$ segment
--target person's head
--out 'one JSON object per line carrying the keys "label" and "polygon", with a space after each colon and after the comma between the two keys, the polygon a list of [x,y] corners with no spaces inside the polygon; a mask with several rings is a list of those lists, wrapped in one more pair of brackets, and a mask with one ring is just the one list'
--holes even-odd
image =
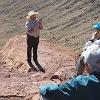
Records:
{"label": "person's head", "polygon": [[96,72],[100,72],[100,40],[97,40],[94,45],[90,46],[87,51],[85,55],[85,62],[88,66],[87,67],[88,72],[91,73]]}
{"label": "person's head", "polygon": [[97,23],[92,26],[93,28],[94,29],[98,32],[100,32],[100,22]]}
{"label": "person's head", "polygon": [[93,28],[96,32],[95,33],[95,37],[96,39],[100,39],[100,22],[97,23],[92,26]]}
{"label": "person's head", "polygon": [[28,13],[27,20],[36,20],[36,16],[38,13],[39,12],[31,11]]}

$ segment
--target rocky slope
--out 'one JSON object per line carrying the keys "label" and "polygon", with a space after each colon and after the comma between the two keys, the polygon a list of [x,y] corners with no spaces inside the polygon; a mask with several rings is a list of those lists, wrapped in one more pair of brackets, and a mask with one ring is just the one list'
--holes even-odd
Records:
{"label": "rocky slope", "polygon": [[[44,28],[40,35],[41,37],[39,46],[38,55],[40,65],[44,68],[46,72],[45,73],[38,71],[39,72],[31,71],[33,72],[28,72],[29,67],[26,61],[26,36],[24,35],[18,35],[14,37],[7,41],[7,43],[0,51],[0,100],[38,100],[38,87],[42,84],[49,82],[47,83],[62,83],[63,81],[73,77],[75,73],[75,59],[77,54],[72,50],[79,51],[81,50],[84,43],[91,35],[90,33],[93,32],[91,25],[95,22],[99,21],[100,19],[99,13],[100,11],[100,0],[0,0],[0,38],[1,36],[0,42],[0,46],[2,46],[8,38],[17,34],[26,34],[25,31],[24,25],[26,20],[27,13],[31,10],[35,10],[39,12],[38,19],[42,18],[43,22]],[[59,45],[64,45],[62,46]]]}
{"label": "rocky slope", "polygon": [[92,24],[100,20],[100,15],[99,17],[100,9],[100,0],[0,0],[0,28],[1,26],[0,32],[2,39],[1,43],[3,43],[5,41],[5,37],[8,38],[10,37],[8,36],[12,36],[19,33],[25,34],[24,24],[25,24],[27,14],[29,11],[35,9],[33,10],[39,11],[39,13],[38,18],[42,18],[43,20],[44,29],[42,33],[41,32],[41,37],[48,38],[52,41],[55,42],[59,43],[67,47],[73,48],[73,49],[78,51],[81,50],[82,47],[84,43],[91,35],[90,33],[94,31],[92,30],[91,26]]}
{"label": "rocky slope", "polygon": [[[40,71],[37,72],[35,71],[28,72],[29,67],[26,60],[26,36],[24,35],[18,35],[8,40],[7,44],[1,49],[0,54],[2,59],[0,60],[2,67],[0,65],[0,98],[3,98],[3,100],[38,100],[37,98],[38,94],[38,88],[41,84],[48,83],[61,83],[66,80],[73,77],[75,74],[75,61],[76,53],[75,53],[71,50],[58,45],[59,44],[54,44],[49,41],[45,39],[40,39],[40,42],[38,50],[38,57],[40,65],[45,69],[45,73],[44,73]],[[38,68],[39,67],[35,65],[33,61],[34,66]],[[35,98],[34,96],[36,96],[36,99]]]}

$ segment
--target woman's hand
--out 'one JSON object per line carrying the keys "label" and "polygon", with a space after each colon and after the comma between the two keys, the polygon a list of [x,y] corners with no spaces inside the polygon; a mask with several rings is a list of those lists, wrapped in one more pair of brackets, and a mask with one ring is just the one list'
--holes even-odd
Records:
{"label": "woman's hand", "polygon": [[42,20],[39,20],[39,29],[42,30],[43,29]]}

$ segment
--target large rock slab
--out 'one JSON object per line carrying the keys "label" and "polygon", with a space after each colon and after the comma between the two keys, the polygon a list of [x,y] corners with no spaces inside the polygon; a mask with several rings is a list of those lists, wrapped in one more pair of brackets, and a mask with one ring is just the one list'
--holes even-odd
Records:
{"label": "large rock slab", "polygon": [[[75,73],[75,59],[76,55],[73,51],[69,49],[58,45],[59,44],[54,44],[49,41],[50,40],[42,39],[40,37],[40,41],[38,51],[38,59],[41,66],[45,69],[45,73],[39,71],[37,72],[33,71],[29,73],[28,71],[29,67],[26,60],[26,47],[27,49],[26,42],[26,36],[24,35],[18,35],[8,40],[6,45],[1,49],[0,53],[2,57],[2,59],[0,63],[3,67],[8,69],[8,71],[4,71],[0,72],[0,97],[4,97],[2,98],[5,100],[8,98],[11,98],[8,100],[13,100],[11,99],[18,100],[38,100],[37,97],[37,96],[39,97],[38,91],[39,92],[38,88],[41,84],[48,83],[57,83],[59,84],[64,81],[69,79],[72,75],[73,77]],[[34,64],[34,62],[33,61],[34,66],[38,67]],[[13,72],[17,72],[17,74],[15,73]],[[4,77],[1,76],[5,75],[4,76]],[[21,99],[18,99],[19,98]]]}

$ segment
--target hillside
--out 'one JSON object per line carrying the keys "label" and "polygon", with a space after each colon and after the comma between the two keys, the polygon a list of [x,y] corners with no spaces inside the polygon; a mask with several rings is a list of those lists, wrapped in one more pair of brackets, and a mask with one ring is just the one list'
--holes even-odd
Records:
{"label": "hillside", "polygon": [[16,34],[25,34],[24,24],[25,24],[27,14],[29,11],[34,9],[35,10],[39,12],[38,18],[42,18],[43,20],[44,29],[41,33],[41,37],[45,38],[49,38],[49,40],[55,43],[59,43],[64,46],[69,47],[77,51],[81,50],[82,47],[85,41],[91,36],[91,32],[93,32],[91,25],[95,22],[99,21],[100,19],[99,12],[100,14],[100,0],[0,0],[0,34],[1,38],[0,43],[1,47],[4,44],[7,39]]}
{"label": "hillside", "polygon": [[[63,83],[64,81],[74,77],[75,73],[75,66],[76,62],[77,52],[79,53],[82,49],[82,47],[89,37],[91,37],[91,33],[94,31],[91,26],[96,22],[100,20],[99,12],[100,14],[100,0],[0,0],[0,54],[0,100],[38,100],[39,92],[38,88],[41,84],[48,83]],[[40,65],[45,69],[45,73],[41,72],[42,71],[34,72],[36,71],[28,72],[29,68],[29,67],[26,60],[26,34],[25,30],[24,25],[26,21],[26,17],[28,12],[33,9],[39,12],[38,19],[42,19],[43,24],[44,28],[41,33],[40,36],[40,42],[38,52],[38,57]],[[34,62],[32,63],[36,66]]]}
{"label": "hillside", "polygon": [[[2,59],[0,59],[0,99],[2,100],[38,100],[36,96],[36,99],[34,99],[35,94],[36,95],[38,95],[38,88],[41,84],[48,83],[61,83],[68,79],[73,77],[75,74],[75,60],[76,54],[69,49],[64,47],[62,47],[56,44],[50,43],[48,40],[44,39],[40,39],[40,41],[38,53],[38,57],[40,66],[45,69],[45,73],[44,73],[40,71],[34,71],[28,72],[29,67],[26,60],[26,36],[24,35],[18,35],[10,39],[9,40],[5,46],[1,49],[0,54],[2,57]],[[38,68],[39,67],[35,65],[33,61],[34,66]]]}

